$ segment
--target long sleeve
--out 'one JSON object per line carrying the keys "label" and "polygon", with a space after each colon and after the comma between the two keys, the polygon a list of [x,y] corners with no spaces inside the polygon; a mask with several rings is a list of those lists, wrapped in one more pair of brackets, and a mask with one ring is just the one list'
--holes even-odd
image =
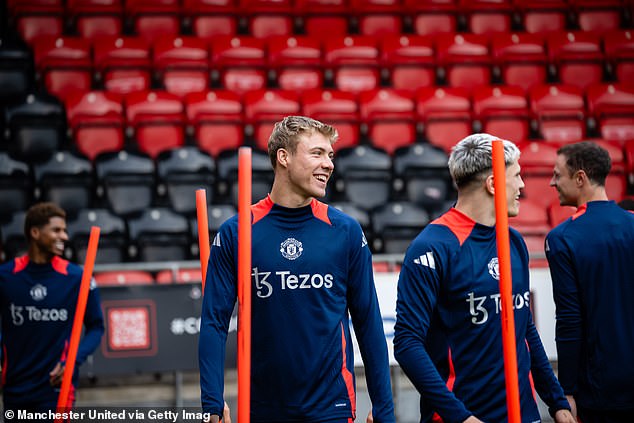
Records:
{"label": "long sleeve", "polygon": [[364,364],[369,394],[372,404],[373,419],[378,423],[388,423],[395,422],[394,410],[389,370],[389,361],[382,320],[373,278],[371,254],[363,236],[360,227],[352,231],[352,248],[350,262],[349,276],[348,305]]}
{"label": "long sleeve", "polygon": [[85,331],[78,348],[76,361],[77,367],[83,363],[86,359],[99,345],[104,332],[104,322],[102,313],[98,289],[93,279],[88,297],[84,319],[84,323]]}
{"label": "long sleeve", "polygon": [[549,411],[552,417],[556,411],[563,409],[570,409],[570,406],[559,383],[556,378],[552,369],[540,338],[531,316],[528,322],[526,336],[531,358],[531,372],[533,376],[536,390],[541,398],[549,407]]}
{"label": "long sleeve", "polygon": [[237,294],[236,283],[236,264],[234,258],[233,239],[229,224],[224,224],[212,244],[205,283],[199,342],[199,359],[202,411],[222,416],[224,383],[224,369],[226,342],[229,325]]}
{"label": "long sleeve", "polygon": [[548,260],[553,286],[553,294],[556,307],[556,340],[558,355],[558,364],[559,380],[566,395],[574,395],[578,390],[578,378],[582,346],[582,315],[577,284],[568,250],[557,236],[552,234],[547,237],[547,248],[546,255]]}
{"label": "long sleeve", "polygon": [[[434,265],[435,269],[429,266],[414,265],[414,250],[418,251],[422,249],[410,247],[404,261],[403,267],[399,276],[397,306],[397,317],[395,329],[394,350],[396,359],[427,403],[438,412],[445,422],[450,423],[463,421],[471,415],[464,405],[448,388],[432,361],[426,347],[426,339],[433,313],[436,306],[440,283],[439,270],[440,264],[437,260]],[[421,251],[429,251],[424,247]]]}

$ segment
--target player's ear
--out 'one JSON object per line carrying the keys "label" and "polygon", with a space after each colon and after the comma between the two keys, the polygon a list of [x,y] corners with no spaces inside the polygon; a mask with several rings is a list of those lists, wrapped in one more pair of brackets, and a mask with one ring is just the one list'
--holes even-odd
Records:
{"label": "player's ear", "polygon": [[487,176],[485,180],[485,188],[488,193],[493,196],[495,193],[494,183],[494,179],[493,174],[491,174]]}
{"label": "player's ear", "polygon": [[288,162],[289,154],[287,150],[283,148],[279,148],[277,151],[277,159],[278,163],[284,167],[288,167]]}
{"label": "player's ear", "polygon": [[34,227],[31,227],[29,232],[30,238],[31,239],[38,239],[40,234],[40,228],[36,226],[32,226]]}

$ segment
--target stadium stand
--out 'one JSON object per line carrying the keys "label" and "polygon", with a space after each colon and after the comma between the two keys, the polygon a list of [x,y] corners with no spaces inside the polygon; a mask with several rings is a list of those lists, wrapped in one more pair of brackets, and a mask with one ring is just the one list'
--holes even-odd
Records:
{"label": "stadium stand", "polygon": [[214,202],[215,163],[212,158],[195,147],[190,146],[165,151],[157,157],[157,166],[158,183],[164,187],[171,209],[178,213],[190,215],[196,212],[195,197],[191,195],[198,189],[205,189],[208,203]]}
{"label": "stadium stand", "polygon": [[66,151],[57,151],[49,160],[41,164],[35,165],[34,170],[35,181],[40,190],[40,200],[54,202],[64,209],[68,215],[73,215],[88,207],[93,203],[92,198],[94,191],[93,170],[90,161]]}
{"label": "stadium stand", "polygon": [[91,226],[97,226],[100,228],[99,253],[96,258],[96,264],[111,263],[120,263],[126,261],[128,246],[128,237],[124,219],[114,214],[107,209],[99,208],[84,208],[74,217],[70,217],[67,221],[67,226],[70,246],[73,252],[73,257],[75,261],[81,263],[85,262],[86,254],[90,234]]}
{"label": "stadium stand", "polygon": [[166,261],[182,261],[190,258],[190,250],[189,225],[186,218],[167,208],[147,208],[139,216],[135,216],[128,219],[129,237],[133,250],[131,254],[132,258],[141,261],[155,262]]}
{"label": "stadium stand", "polygon": [[10,220],[14,213],[25,210],[32,203],[33,187],[30,170],[27,163],[13,159],[7,152],[0,152],[0,203],[4,205],[0,209],[0,222],[6,222]]}
{"label": "stadium stand", "polygon": [[427,212],[423,209],[410,202],[387,202],[376,208],[372,213],[372,219],[373,233],[375,234],[374,245],[374,249],[381,252],[389,254],[394,253],[403,253],[407,247],[418,234],[429,222],[429,217]]}
{"label": "stadium stand", "polygon": [[115,151],[121,150],[124,145],[124,121],[122,96],[112,91],[97,91],[79,92],[69,96],[66,101],[66,113],[68,127],[74,144],[79,152],[93,160],[102,152]]}
{"label": "stadium stand", "polygon": [[370,210],[383,204],[389,200],[392,183],[391,178],[391,172],[392,160],[388,153],[381,149],[365,145],[362,145],[340,150],[335,157],[335,188],[338,193],[342,194],[344,199],[365,210]]}
{"label": "stadium stand", "polygon": [[121,150],[123,151],[104,153],[95,160],[95,169],[98,186],[103,195],[108,208],[118,215],[123,216],[140,212],[150,206],[153,202],[155,190],[155,166],[153,160],[145,154]]}

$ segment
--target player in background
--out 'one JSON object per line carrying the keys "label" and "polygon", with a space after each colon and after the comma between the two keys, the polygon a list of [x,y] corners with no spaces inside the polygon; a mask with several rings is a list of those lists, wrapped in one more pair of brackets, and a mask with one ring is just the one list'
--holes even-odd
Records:
{"label": "player in background", "polygon": [[[0,265],[0,310],[2,321],[2,377],[4,409],[16,411],[20,409],[35,411],[55,410],[62,381],[83,271],[81,267],[61,258],[67,240],[65,211],[52,203],[40,203],[33,206],[27,211],[24,227],[25,235],[28,241],[28,254]],[[104,331],[104,326],[98,291],[93,281],[90,288],[84,320],[85,331],[78,349],[76,361],[77,369],[98,346]],[[73,404],[78,373],[76,369],[73,379],[69,404]]]}
{"label": "player in background", "polygon": [[591,141],[564,145],[559,149],[550,185],[558,191],[560,204],[579,208],[576,213],[551,231],[546,238],[545,248],[551,274],[556,311],[556,340],[558,355],[559,378],[564,391],[583,423],[610,422],[634,422],[634,361],[631,356],[634,349],[634,308],[631,303],[634,293],[634,214],[621,208],[613,201],[609,201],[606,193],[605,182],[611,167],[610,156],[606,150]]}
{"label": "player in background", "polygon": [[[371,254],[360,225],[350,217],[316,199],[325,195],[326,187],[334,169],[332,144],[337,140],[337,131],[331,126],[306,117],[289,116],[276,124],[268,142],[268,150],[275,176],[270,195],[252,206],[252,349],[251,422],[320,422],[351,423],[356,414],[354,369],[351,333],[348,321],[351,316],[364,364],[374,423],[395,423],[386,340],[373,279]],[[223,224],[212,243],[203,304],[199,351],[202,411],[211,413],[215,423],[223,408],[224,362],[227,331],[237,295],[237,218],[233,217]]]}
{"label": "player in background", "polygon": [[[487,134],[474,134],[460,141],[453,149],[449,159],[449,170],[458,190],[457,204],[443,215],[429,224],[413,241],[406,253],[398,282],[397,317],[394,342],[396,359],[421,395],[421,421],[427,422],[438,416],[425,415],[423,408],[433,409],[444,422],[477,422],[498,423],[507,421],[507,407],[500,312],[499,273],[495,227],[495,209],[492,164],[492,141],[497,138]],[[533,390],[533,384],[557,422],[574,422],[569,405],[551,367],[532,319],[530,304],[528,250],[521,236],[515,229],[510,229],[514,313],[516,333],[521,413],[523,422],[541,422]],[[519,196],[524,184],[520,175],[519,150],[511,141],[503,141],[506,167],[506,195],[509,216],[517,216],[520,207]],[[430,349],[438,349],[438,332],[442,335],[450,371],[447,379],[443,378],[430,357]]]}

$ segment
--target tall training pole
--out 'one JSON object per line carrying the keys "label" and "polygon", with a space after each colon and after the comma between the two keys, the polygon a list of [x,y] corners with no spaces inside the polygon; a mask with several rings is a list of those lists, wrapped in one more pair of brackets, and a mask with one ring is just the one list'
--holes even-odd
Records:
{"label": "tall training pole", "polygon": [[238,423],[250,423],[251,351],[251,246],[252,242],[251,230],[252,162],[251,147],[240,147],[239,152],[238,187],[238,300],[239,304],[238,317],[238,343],[237,347],[238,353],[237,361],[238,379]]}
{"label": "tall training pole", "polygon": [[198,189],[196,192],[196,200],[197,220],[198,230],[199,250],[201,270],[202,280],[202,292],[204,294],[207,269],[210,252],[209,235],[208,217],[206,195],[205,189]]}
{"label": "tall training pole", "polygon": [[505,377],[507,396],[508,423],[521,423],[521,418],[519,397],[518,372],[515,329],[512,292],[512,281],[508,216],[506,189],[506,169],[503,144],[502,140],[493,140],[492,145],[492,154],[495,196],[496,224],[496,235],[500,280],[501,310],[502,334]]}
{"label": "tall training pole", "polygon": [[[69,406],[68,401],[77,355],[78,349],[89,292],[97,250],[100,233],[100,228],[92,225],[91,229],[80,287],[71,334],[69,348],[57,404],[57,413],[64,413]],[[61,416],[55,419],[56,422],[62,422]]]}

